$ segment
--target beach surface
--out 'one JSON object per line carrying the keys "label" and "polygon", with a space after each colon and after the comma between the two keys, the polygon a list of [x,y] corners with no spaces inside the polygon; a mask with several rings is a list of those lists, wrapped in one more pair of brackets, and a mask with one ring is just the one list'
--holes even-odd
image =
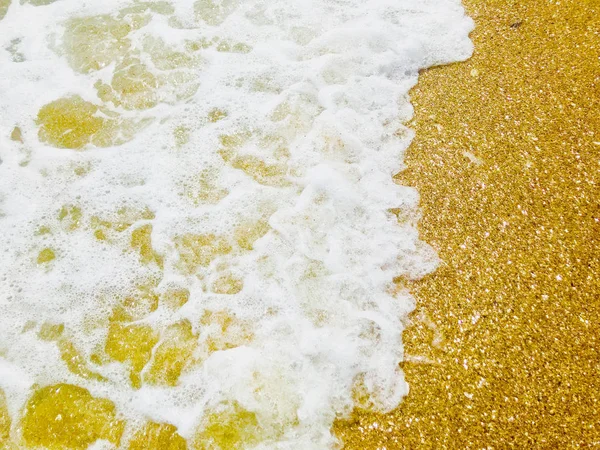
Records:
{"label": "beach surface", "polygon": [[476,21],[474,57],[467,62],[425,70],[411,96],[416,113],[411,125],[417,132],[398,182],[417,187],[421,197],[422,218],[420,224],[421,237],[438,251],[443,264],[434,274],[421,281],[406,283],[419,300],[412,327],[404,335],[408,360],[403,365],[411,391],[398,410],[386,415],[355,413],[352,420],[336,424],[347,449],[454,448],[587,448],[600,444],[600,386],[597,324],[600,318],[600,217],[598,185],[600,178],[600,66],[597,54],[600,46],[600,1],[562,1],[464,0],[467,12]]}

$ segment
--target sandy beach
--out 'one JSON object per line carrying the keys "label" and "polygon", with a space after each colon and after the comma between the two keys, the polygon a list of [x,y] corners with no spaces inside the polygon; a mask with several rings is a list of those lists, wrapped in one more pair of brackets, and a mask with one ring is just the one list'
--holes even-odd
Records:
{"label": "sandy beach", "polygon": [[80,2],[76,0],[0,0],[0,329],[0,447],[63,449],[107,448],[149,449],[338,448],[338,437],[347,449],[567,449],[600,447],[600,189],[600,0],[462,0],[474,23],[474,55],[469,61],[424,70],[412,92],[419,68],[467,58],[471,24],[458,0],[388,2],[384,0],[329,2],[202,0],[191,2]]}
{"label": "sandy beach", "polygon": [[425,279],[408,285],[419,301],[412,326],[405,334],[407,361],[404,365],[411,391],[399,409],[388,415],[356,414],[351,421],[337,424],[348,449],[371,448],[495,448],[587,448],[600,444],[600,386],[597,376],[600,366],[597,326],[600,315],[600,261],[597,249],[600,242],[600,217],[598,183],[600,176],[600,65],[598,60],[600,20],[600,4],[596,1],[561,1],[465,0],[464,5],[477,24],[472,36],[476,52],[469,62],[425,70],[411,96],[416,113],[411,125],[418,132],[407,157],[407,169],[398,176],[398,182],[418,187],[423,215],[419,228],[424,239],[438,251],[442,261],[439,270]]}

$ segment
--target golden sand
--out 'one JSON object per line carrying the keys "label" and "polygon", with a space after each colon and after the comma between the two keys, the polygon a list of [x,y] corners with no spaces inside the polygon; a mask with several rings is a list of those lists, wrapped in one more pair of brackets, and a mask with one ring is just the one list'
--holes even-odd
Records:
{"label": "golden sand", "polygon": [[[419,301],[413,327],[404,334],[409,361],[403,364],[412,391],[398,410],[386,415],[356,413],[352,419],[336,426],[348,449],[457,448],[485,449],[584,448],[600,446],[600,188],[600,2],[596,0],[463,0],[468,12],[476,21],[474,57],[466,63],[425,70],[411,96],[417,113],[412,124],[418,134],[409,152],[406,171],[398,176],[399,181],[416,187],[420,193],[423,216],[420,225],[422,237],[437,249],[443,262],[436,273],[410,287]],[[416,363],[416,357],[426,357],[431,363]]]}

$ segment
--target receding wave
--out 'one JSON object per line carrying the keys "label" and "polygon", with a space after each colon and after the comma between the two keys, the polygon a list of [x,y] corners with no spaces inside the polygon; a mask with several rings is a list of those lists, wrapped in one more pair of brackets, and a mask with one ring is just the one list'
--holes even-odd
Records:
{"label": "receding wave", "polygon": [[458,0],[198,0],[150,1],[0,0],[0,385],[0,444],[7,448],[252,449],[327,449],[338,445],[330,430],[333,421],[357,407],[385,411],[395,407],[407,392],[401,369],[403,321],[414,305],[411,296],[393,283],[396,277],[418,278],[436,268],[436,255],[417,237],[417,191],[393,183],[413,133],[404,125],[413,113],[408,96],[421,68],[468,58],[472,47],[467,35],[472,26]]}

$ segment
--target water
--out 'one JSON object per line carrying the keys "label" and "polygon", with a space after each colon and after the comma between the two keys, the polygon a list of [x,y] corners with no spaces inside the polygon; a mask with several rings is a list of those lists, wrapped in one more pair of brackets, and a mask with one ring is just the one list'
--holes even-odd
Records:
{"label": "water", "polygon": [[421,68],[468,58],[472,50],[468,35],[472,27],[458,0],[189,1],[159,2],[52,0],[26,0],[0,7],[0,99],[0,441],[9,448],[64,448],[325,449],[338,445],[330,430],[333,421],[357,407],[386,411],[396,407],[408,389],[398,365],[403,356],[401,333],[414,299],[393,283],[394,277],[417,278],[435,269],[436,254],[417,237],[417,191],[392,182],[413,134],[404,124],[413,115],[408,95]]}

